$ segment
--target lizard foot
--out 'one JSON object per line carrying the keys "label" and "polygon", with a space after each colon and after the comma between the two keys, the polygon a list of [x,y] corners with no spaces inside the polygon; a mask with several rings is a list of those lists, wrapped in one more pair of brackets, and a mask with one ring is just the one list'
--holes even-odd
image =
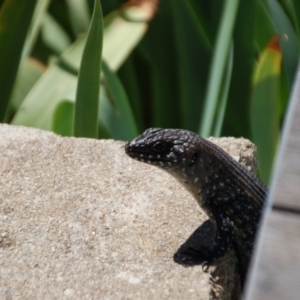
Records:
{"label": "lizard foot", "polygon": [[218,258],[222,256],[226,253],[231,241],[232,223],[228,219],[220,220],[220,221],[217,233],[216,228],[210,220],[205,221],[201,226],[197,228],[184,244],[182,244],[175,254],[173,258],[175,262],[184,266],[189,266],[202,265],[203,270],[207,271],[208,267]]}

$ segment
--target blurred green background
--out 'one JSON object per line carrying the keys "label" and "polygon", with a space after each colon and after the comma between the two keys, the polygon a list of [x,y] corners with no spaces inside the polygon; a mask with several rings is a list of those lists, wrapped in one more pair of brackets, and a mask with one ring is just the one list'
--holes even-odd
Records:
{"label": "blurred green background", "polygon": [[71,136],[128,140],[150,127],[183,128],[196,132],[203,136],[232,136],[249,138],[258,146],[259,174],[264,182],[268,183],[277,149],[280,142],[282,125],[284,120],[299,58],[300,1],[296,0],[222,0],[197,0],[175,1],[134,0],[126,2],[115,0],[35,0],[1,0],[0,7],[0,117],[2,122],[39,128],[53,131],[64,136]]}

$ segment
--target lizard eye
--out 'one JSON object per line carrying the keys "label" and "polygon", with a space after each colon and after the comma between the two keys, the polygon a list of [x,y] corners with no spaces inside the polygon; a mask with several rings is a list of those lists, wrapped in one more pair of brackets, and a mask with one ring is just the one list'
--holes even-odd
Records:
{"label": "lizard eye", "polygon": [[165,148],[165,143],[161,142],[157,142],[153,145],[153,149],[156,151],[160,152],[164,150]]}

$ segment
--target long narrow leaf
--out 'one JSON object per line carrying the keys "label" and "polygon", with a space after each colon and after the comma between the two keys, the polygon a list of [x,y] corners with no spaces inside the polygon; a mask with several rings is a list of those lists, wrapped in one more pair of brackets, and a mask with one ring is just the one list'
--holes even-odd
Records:
{"label": "long narrow leaf", "polygon": [[69,99],[74,102],[76,91],[76,86],[77,78],[72,74],[64,71],[56,65],[54,63],[41,77],[28,94],[16,114],[11,123],[15,125],[20,125],[38,128],[46,130],[52,130],[54,112],[57,106],[62,99]]}
{"label": "long narrow leaf", "polygon": [[9,104],[9,108],[6,115],[5,122],[8,122],[16,112],[20,106],[25,97],[30,91],[33,86],[42,75],[45,70],[45,67],[32,58],[26,58],[22,60],[19,69],[14,85],[13,91],[11,95]]}
{"label": "long narrow leaf", "polygon": [[52,127],[53,132],[54,132],[63,136],[72,136],[73,134],[73,130],[74,110],[74,103],[66,99],[67,100],[62,100],[56,108],[54,112],[53,123],[53,129]]}
{"label": "long narrow leaf", "polygon": [[279,2],[281,5],[287,16],[293,25],[294,28],[297,34],[299,35],[299,25],[297,20],[296,7],[298,0],[295,1],[291,0],[279,0]]}
{"label": "long narrow leaf", "polygon": [[[53,126],[52,128],[53,132],[54,132],[63,136],[73,136],[73,131],[74,109],[74,102],[67,99],[59,102],[57,106],[54,111],[53,122]],[[105,139],[113,138],[109,132],[103,123],[103,122],[99,121],[98,128],[98,138]]]}
{"label": "long narrow leaf", "polygon": [[[269,7],[264,1],[258,1],[256,9],[255,28],[255,41],[257,45],[259,53],[260,52],[261,53],[265,48],[268,43],[273,36],[276,35],[276,32]],[[263,29],[261,25],[261,24],[264,24]]]}
{"label": "long narrow leaf", "polygon": [[[118,72],[118,77],[122,83],[123,86],[126,87],[126,93],[128,100],[129,98],[132,109],[133,114],[138,128],[144,128],[145,119],[143,113],[143,105],[146,101],[140,101],[144,98],[141,94],[143,90],[142,86],[140,84],[140,77],[138,72],[136,71],[135,54],[133,54],[125,61],[123,65]],[[145,80],[142,81],[145,82]]]}
{"label": "long narrow leaf", "polygon": [[207,92],[205,99],[205,103],[201,120],[199,130],[200,135],[206,137],[212,133],[213,122],[215,115],[218,99],[219,93],[220,95],[221,84],[226,64],[226,61],[230,44],[234,23],[239,2],[238,0],[227,0],[225,4],[222,18],[220,23],[218,35],[212,62],[208,85]]}
{"label": "long narrow leaf", "polygon": [[37,0],[12,0],[10,1],[5,1],[0,12],[0,89],[1,93],[0,102],[0,123],[4,120],[8,104],[16,77],[27,33],[29,27],[31,22]]}
{"label": "long narrow leaf", "polygon": [[88,4],[86,0],[76,0],[78,1],[70,0],[66,0],[67,7],[71,25],[75,36],[78,36],[83,33],[88,29],[90,17],[88,6]]}
{"label": "long narrow leaf", "polygon": [[[251,89],[251,82],[255,58],[255,29],[258,4],[261,0],[240,0],[233,36],[234,46],[234,59],[231,82],[230,87],[224,122],[222,128],[222,135],[228,135],[250,137],[250,126],[249,113]],[[258,24],[261,31],[265,29],[265,25]],[[269,36],[264,45],[269,41],[272,36]]]}
{"label": "long narrow leaf", "polygon": [[37,2],[30,26],[28,31],[24,47],[23,48],[22,55],[22,59],[28,57],[31,53],[37,39],[42,24],[44,19],[44,15],[45,15],[47,10],[50,3],[50,0],[39,0]]}
{"label": "long narrow leaf", "polygon": [[252,139],[258,148],[259,172],[261,179],[267,184],[272,170],[273,162],[277,147],[280,131],[280,103],[279,98],[280,92],[280,78],[282,54],[280,50],[278,36],[277,36],[271,40],[271,41],[263,52],[255,69],[253,83],[253,91],[251,101],[250,116],[251,121]]}
{"label": "long narrow leaf", "polygon": [[198,26],[195,26],[206,45],[209,49],[212,49],[212,44],[213,44],[211,35],[207,27],[208,27],[205,21],[203,16],[197,8],[194,1],[190,0],[187,0],[186,3],[189,10],[191,14],[191,18],[195,19],[195,20],[198,24]]}
{"label": "long narrow leaf", "polygon": [[285,13],[283,9],[278,2],[279,1],[274,1],[268,0],[268,2],[278,34],[284,34],[288,36],[288,40],[281,40],[281,47],[283,55],[283,64],[286,72],[290,90],[292,89],[295,74],[299,59],[300,48],[299,39],[296,34],[296,32],[292,26],[292,22]]}
{"label": "long narrow leaf", "polygon": [[298,33],[298,37],[300,37],[300,1],[296,0],[294,0],[295,12],[295,16],[297,24]]}
{"label": "long narrow leaf", "polygon": [[[187,1],[172,1],[173,12],[174,16],[175,45],[171,44],[170,29],[166,30],[168,41],[168,47],[172,49],[167,52],[165,42],[159,49],[163,58],[163,55],[167,57],[164,61],[169,60],[170,52],[175,52],[177,55],[177,67],[178,79],[177,86],[170,80],[168,88],[171,90],[179,89],[179,95],[175,95],[180,99],[179,113],[173,112],[176,105],[175,99],[171,96],[167,95],[156,100],[158,104],[156,113],[160,116],[160,123],[164,126],[169,123],[167,117],[173,118],[176,123],[179,121],[178,115],[182,115],[182,122],[181,126],[192,131],[197,131],[199,124],[200,112],[203,102],[207,80],[207,73],[209,69],[209,64],[212,54],[212,47],[210,46],[206,36],[199,33],[204,30],[200,21],[195,16]],[[157,81],[159,87],[166,93],[167,84],[166,75]],[[168,75],[170,78],[174,77],[173,73]],[[161,66],[157,73],[161,73]],[[170,73],[170,67],[166,66]],[[162,62],[163,66],[166,63]]]}
{"label": "long narrow leaf", "polygon": [[60,53],[63,51],[65,51],[70,44],[70,39],[64,30],[59,24],[49,13],[45,13],[44,16],[43,23],[41,27],[41,36],[45,44],[56,53]]}
{"label": "long narrow leaf", "polygon": [[216,119],[216,123],[214,131],[213,136],[218,137],[221,135],[221,132],[225,114],[228,97],[230,84],[231,80],[233,64],[234,50],[233,42],[232,41],[229,53],[228,58],[227,66],[225,75],[223,87],[222,87],[220,96],[219,97],[221,98],[220,103],[220,107],[219,107]]}
{"label": "long narrow leaf", "polygon": [[138,134],[137,126],[135,121],[133,115],[129,102],[124,89],[121,84],[118,78],[109,68],[107,64],[103,60],[102,67],[103,73],[104,73],[108,90],[114,102],[118,117],[118,123],[114,124],[118,131],[112,132],[115,133],[113,137],[117,139],[126,140],[131,139]]}
{"label": "long narrow leaf", "polygon": [[99,102],[100,80],[101,59],[103,34],[103,20],[101,6],[99,0],[95,0],[94,9],[86,43],[83,54],[79,73],[77,90],[75,103],[74,124],[74,135],[78,137],[85,137],[98,138],[98,110]]}

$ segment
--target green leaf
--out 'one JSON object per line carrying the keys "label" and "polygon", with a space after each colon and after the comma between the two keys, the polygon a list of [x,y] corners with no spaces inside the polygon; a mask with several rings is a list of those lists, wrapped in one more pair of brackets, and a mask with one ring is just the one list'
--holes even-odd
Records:
{"label": "green leaf", "polygon": [[56,65],[54,63],[40,78],[31,90],[21,105],[11,123],[15,125],[20,125],[39,128],[46,130],[52,130],[53,114],[56,107],[62,99],[69,99],[73,101],[75,100],[76,86],[77,77],[72,74],[64,71]]}
{"label": "green leaf", "polygon": [[[59,102],[57,106],[54,111],[53,124],[52,131],[63,136],[73,136],[73,131],[74,109],[74,102],[67,99]],[[105,139],[113,138],[111,136],[111,135],[104,125],[100,120],[98,130],[99,134],[98,138]]]}
{"label": "green leaf", "polygon": [[6,121],[10,119],[12,115],[17,111],[21,104],[23,100],[37,81],[42,75],[45,70],[45,67],[33,59],[27,58],[22,61],[20,65],[16,80],[14,86],[11,98],[9,104],[9,112]]}
{"label": "green leaf", "polygon": [[277,1],[269,1],[268,2],[278,34],[284,34],[289,38],[286,40],[282,39],[280,42],[283,55],[283,63],[287,77],[290,91],[292,89],[295,74],[299,59],[300,47],[299,39],[296,34],[296,32],[292,26],[292,22],[285,13],[283,9]]}
{"label": "green leaf", "polygon": [[103,34],[103,20],[101,6],[99,0],[95,0],[93,13],[86,43],[83,53],[79,74],[75,104],[74,123],[74,135],[77,137],[83,137],[98,138],[98,108],[99,102],[100,80],[102,46]]}
{"label": "green leaf", "polygon": [[[183,1],[165,1],[163,5],[159,8],[159,13],[152,24],[149,31],[139,46],[136,55],[132,58],[141,63],[136,68],[137,76],[141,96],[140,99],[143,110],[136,118],[141,117],[143,126],[168,127],[175,127],[181,119],[180,110],[180,106],[178,102],[179,94],[179,86],[176,74],[181,75],[177,68],[178,63],[177,48],[174,39],[178,37],[179,44],[187,45],[184,41],[180,41],[182,36],[178,36],[174,30],[178,23],[178,20],[174,20],[172,14],[174,7],[180,4]],[[167,24],[174,24],[174,27],[165,26]]]}
{"label": "green leaf", "polygon": [[56,133],[63,136],[73,136],[73,130],[74,108],[74,103],[68,100],[61,100],[54,111],[53,122],[53,126],[52,130]]}
{"label": "green leaf", "polygon": [[297,29],[298,37],[300,37],[300,27],[299,29],[300,25],[300,1],[296,0],[293,1],[295,8],[295,10],[294,11],[297,25]]}
{"label": "green leaf", "polygon": [[74,33],[77,38],[80,34],[81,34],[87,31],[89,27],[90,17],[88,6],[88,4],[86,0],[76,0],[78,1],[70,0],[66,0],[67,7],[71,25]]}
{"label": "green leaf", "polygon": [[224,75],[229,48],[232,36],[236,14],[239,2],[238,0],[227,0],[224,4],[224,8],[223,13],[219,27],[219,30],[212,61],[211,66],[208,85],[204,105],[202,116],[199,129],[199,134],[204,137],[208,136],[212,133],[213,123],[216,114],[216,110],[218,102],[218,98],[220,94],[222,79]]}
{"label": "green leaf", "polygon": [[298,35],[300,34],[299,29],[299,25],[297,21],[296,9],[295,5],[297,5],[298,0],[295,1],[295,4],[293,0],[279,0],[279,2],[281,5],[287,16],[293,25],[294,29]]}
{"label": "green leaf", "polygon": [[34,47],[42,24],[47,10],[50,3],[50,0],[38,0],[35,9],[29,29],[27,33],[25,44],[23,48],[22,55],[22,59],[27,57],[31,54],[32,50]]}
{"label": "green leaf", "polygon": [[[126,87],[126,93],[131,105],[134,117],[138,128],[144,128],[144,124],[143,107],[144,101],[142,101],[141,91],[142,87],[139,83],[141,78],[136,70],[135,53],[126,60],[120,69],[117,74],[118,77],[122,83],[123,87]],[[138,50],[134,51],[138,53]],[[142,81],[145,82],[145,80]]]}
{"label": "green leaf", "polygon": [[138,44],[146,32],[149,26],[149,22],[153,17],[156,11],[156,1],[136,1],[136,5],[134,1],[129,5],[124,5],[118,10],[113,12],[106,16],[104,20],[105,26],[104,39],[105,41],[103,51],[103,57],[113,72],[121,65],[132,51]]}
{"label": "green leaf", "polygon": [[[140,41],[145,34],[148,27],[148,23],[155,11],[153,5],[148,5],[145,3],[144,5],[128,6],[124,6],[119,9],[108,14],[104,19],[104,39],[102,55],[105,60],[113,71],[117,70],[124,61]],[[64,53],[62,55],[61,59],[75,70],[78,70],[80,65],[80,60],[86,40],[86,34],[80,38]]]}
{"label": "green leaf", "polygon": [[102,69],[105,76],[105,80],[108,91],[113,101],[114,105],[115,117],[109,120],[105,118],[107,126],[112,133],[114,139],[128,140],[131,139],[138,135],[138,131],[129,102],[124,89],[116,74],[113,73],[109,68],[107,64],[103,60],[102,65]]}
{"label": "green leaf", "polygon": [[197,23],[197,25],[195,26],[199,34],[199,36],[201,36],[203,40],[205,45],[210,49],[212,49],[213,44],[211,34],[209,33],[208,26],[203,15],[199,9],[197,9],[196,4],[195,2],[191,0],[187,0],[186,3],[189,10],[191,14],[191,18],[195,19],[195,20]]}
{"label": "green leaf", "polygon": [[[276,33],[273,20],[272,19],[269,7],[262,1],[258,1],[256,10],[255,27],[255,41],[257,45],[258,51],[261,52],[263,51],[270,40]],[[261,24],[265,24],[262,28]]]}
{"label": "green leaf", "polygon": [[[158,85],[162,90],[161,98],[157,99],[159,120],[162,125],[167,124],[166,116],[168,116],[178,123],[178,114],[182,117],[181,126],[193,131],[197,131],[199,125],[199,121],[207,79],[207,73],[212,53],[212,48],[202,27],[202,21],[197,19],[190,6],[188,5],[189,1],[173,1],[172,5],[174,13],[174,21],[175,40],[176,44],[169,46],[170,42],[167,43],[169,48],[174,48],[166,52],[165,45],[160,46],[161,56],[170,56],[170,52],[175,52],[177,55],[178,80],[175,85],[171,80],[165,80],[166,75],[158,80]],[[179,95],[176,95],[179,99],[180,108],[178,113],[172,111],[176,106],[174,102],[174,98],[167,95],[164,98],[162,94],[168,92],[165,86],[168,82],[167,88],[172,91],[177,88],[179,89]],[[171,72],[171,68],[167,64],[166,68]],[[172,78],[174,74],[168,74],[168,77]],[[170,35],[168,28],[165,34]],[[166,39],[162,41],[166,44]],[[161,66],[158,72],[160,73]]]}
{"label": "green leaf", "polygon": [[41,35],[43,40],[46,45],[56,53],[60,53],[63,51],[67,49],[67,48],[70,44],[70,39],[66,33],[56,20],[48,13],[45,13],[41,29]]}
{"label": "green leaf", "polygon": [[231,80],[233,64],[234,50],[233,43],[232,41],[229,53],[228,59],[224,81],[219,97],[221,98],[219,102],[220,102],[219,108],[217,113],[216,122],[213,134],[214,137],[219,137],[221,134],[222,127],[224,119],[227,103],[230,84]]}
{"label": "green leaf", "polygon": [[277,36],[271,40],[271,41],[263,52],[254,71],[253,88],[250,111],[252,137],[253,141],[258,147],[259,173],[262,180],[267,184],[271,173],[280,133],[280,103],[279,99],[280,95],[280,79],[282,55],[280,50],[278,36]]}
{"label": "green leaf", "polygon": [[30,25],[36,4],[37,0],[11,0],[9,1],[5,1],[0,12],[0,88],[1,92],[0,109],[0,122],[4,119],[13,87],[16,78],[19,65],[28,29]]}
{"label": "green leaf", "polygon": [[[256,14],[259,0],[241,0],[239,6],[237,17],[233,34],[234,48],[234,55],[232,75],[225,117],[222,130],[222,135],[250,137],[250,126],[249,113],[251,89],[251,82],[255,58],[255,33],[254,29],[255,25]],[[264,26],[259,25],[261,30],[264,30]]]}
{"label": "green leaf", "polygon": [[104,124],[101,120],[99,120],[98,127],[98,138],[101,139],[112,139],[112,135],[111,134],[108,130]]}
{"label": "green leaf", "polygon": [[[69,99],[75,102],[76,86],[76,79],[86,39],[86,34],[79,38],[61,55],[57,61],[53,62],[32,89],[17,112],[11,123],[17,125],[30,126],[48,130],[52,130],[53,114],[56,107],[62,99]],[[153,9],[148,11],[142,6],[133,7],[123,6],[118,11],[114,11],[105,18],[105,22],[103,48],[103,57],[109,65],[112,70],[118,69],[144,35],[148,26],[148,22],[153,14]],[[138,22],[134,21],[134,15],[137,17],[141,15],[140,10],[147,13],[143,21],[139,20]],[[132,20],[124,19],[123,15],[127,15],[127,10],[131,15]],[[116,51],[119,53],[115,56]],[[131,36],[130,40],[127,36]],[[135,10],[138,11],[134,14]]]}

